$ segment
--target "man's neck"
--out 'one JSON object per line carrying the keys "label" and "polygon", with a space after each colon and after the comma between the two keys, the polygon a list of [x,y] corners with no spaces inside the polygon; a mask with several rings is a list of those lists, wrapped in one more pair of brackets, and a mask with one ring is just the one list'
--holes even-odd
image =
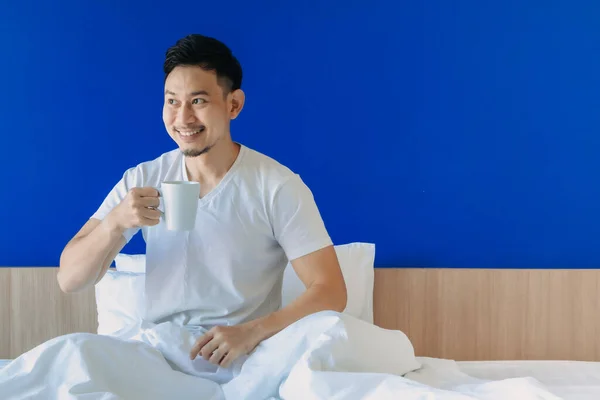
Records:
{"label": "man's neck", "polygon": [[201,196],[203,196],[215,187],[227,173],[235,161],[240,151],[240,145],[230,140],[223,140],[203,155],[196,157],[185,157],[185,164],[189,180],[199,182],[201,186]]}

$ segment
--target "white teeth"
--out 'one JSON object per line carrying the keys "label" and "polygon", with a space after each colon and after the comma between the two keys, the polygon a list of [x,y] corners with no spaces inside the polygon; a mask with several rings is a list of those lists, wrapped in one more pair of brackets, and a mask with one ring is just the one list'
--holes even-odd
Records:
{"label": "white teeth", "polygon": [[179,131],[180,135],[184,136],[188,137],[186,136],[191,136],[193,135],[201,132],[201,130],[196,130],[198,131],[188,132],[183,132]]}

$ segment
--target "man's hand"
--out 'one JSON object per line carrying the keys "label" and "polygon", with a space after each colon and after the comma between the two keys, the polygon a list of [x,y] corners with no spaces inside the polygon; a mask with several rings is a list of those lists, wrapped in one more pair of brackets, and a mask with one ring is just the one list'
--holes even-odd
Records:
{"label": "man's hand", "polygon": [[160,201],[158,192],[155,188],[149,187],[132,188],[123,200],[108,214],[107,219],[113,227],[123,231],[130,228],[135,228],[145,226],[152,226],[157,225],[160,221],[161,212],[155,208],[159,206]]}
{"label": "man's hand", "polygon": [[191,350],[190,357],[193,361],[198,355],[212,363],[220,366],[226,368],[235,360],[241,356],[249,354],[258,345],[262,339],[258,326],[253,323],[247,323],[234,326],[218,326],[211,329],[198,339],[196,343]]}

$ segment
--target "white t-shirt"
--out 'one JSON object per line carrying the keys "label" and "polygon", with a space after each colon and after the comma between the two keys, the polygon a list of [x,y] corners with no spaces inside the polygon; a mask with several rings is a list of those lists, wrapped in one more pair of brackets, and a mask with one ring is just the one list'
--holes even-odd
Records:
{"label": "white t-shirt", "polygon": [[[283,273],[287,262],[332,244],[311,192],[298,175],[271,158],[242,145],[237,159],[218,185],[198,201],[198,212],[194,230],[189,232],[167,231],[164,222],[152,227],[143,227],[142,231],[146,244],[146,319],[152,322],[172,321],[179,324],[200,326],[233,325],[266,315],[280,308]],[[163,180],[189,180],[183,154],[177,149],[166,153],[154,160],[142,163],[128,170],[107,197],[92,218],[102,219],[135,187],[158,187]],[[128,242],[139,230],[131,228],[124,235]]]}

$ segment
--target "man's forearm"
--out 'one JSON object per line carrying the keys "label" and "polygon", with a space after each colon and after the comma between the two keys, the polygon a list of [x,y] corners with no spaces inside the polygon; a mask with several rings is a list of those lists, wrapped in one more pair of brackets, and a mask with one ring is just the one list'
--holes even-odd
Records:
{"label": "man's forearm", "polygon": [[248,322],[256,331],[262,341],[267,339],[293,323],[308,315],[321,311],[330,310],[341,312],[344,310],[346,303],[346,292],[342,290],[337,290],[325,285],[315,284],[310,287],[292,303],[281,309],[264,317]]}
{"label": "man's forearm", "polygon": [[84,236],[74,239],[65,248],[61,256],[58,277],[58,282],[64,292],[74,292],[82,289],[96,282],[110,263],[116,254],[122,247],[125,241],[121,231],[112,227],[108,220],[102,221]]}

